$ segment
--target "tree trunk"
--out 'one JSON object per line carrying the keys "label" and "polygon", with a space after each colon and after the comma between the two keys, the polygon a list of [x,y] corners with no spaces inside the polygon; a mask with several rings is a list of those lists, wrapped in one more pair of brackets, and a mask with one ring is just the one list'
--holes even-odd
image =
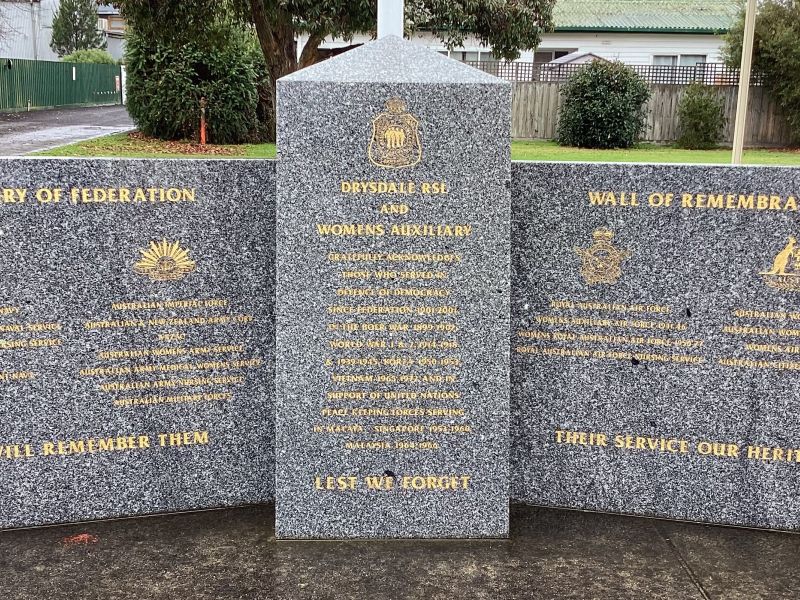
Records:
{"label": "tree trunk", "polygon": [[278,79],[297,70],[297,64],[296,50],[291,15],[285,11],[278,9],[270,9],[272,14],[268,13],[263,0],[251,0],[252,12],[252,17],[270,78],[268,93],[267,119],[266,126],[270,141],[275,141],[276,135],[276,110],[277,104],[276,83]]}
{"label": "tree trunk", "polygon": [[318,51],[319,47],[326,37],[324,32],[316,32],[311,34],[304,47],[300,59],[299,68],[305,68],[314,64],[319,61],[320,56]]}

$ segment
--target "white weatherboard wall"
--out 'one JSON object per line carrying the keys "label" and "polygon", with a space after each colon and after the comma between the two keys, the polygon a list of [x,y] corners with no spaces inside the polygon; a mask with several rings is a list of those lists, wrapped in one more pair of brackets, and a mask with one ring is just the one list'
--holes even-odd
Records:
{"label": "white weatherboard wall", "polygon": [[[707,55],[706,62],[722,62],[720,52],[724,42],[721,36],[693,34],[607,33],[556,33],[544,35],[539,50],[577,49],[580,53],[592,53],[610,60],[619,60],[627,64],[652,64],[653,55]],[[532,62],[532,53],[527,53],[528,60]]]}
{"label": "white weatherboard wall", "polygon": [[[592,53],[610,60],[619,60],[627,64],[653,64],[653,55],[707,55],[706,62],[722,62],[720,54],[724,41],[721,36],[697,34],[603,33],[580,32],[560,33],[545,34],[538,51],[575,50],[582,53]],[[441,41],[430,33],[419,33],[411,40],[434,50],[446,51]],[[330,49],[365,43],[371,39],[369,35],[356,35],[352,41],[326,40],[321,48]],[[458,51],[475,52],[490,52],[471,36]],[[534,51],[524,51],[520,58],[520,62],[534,62]],[[298,53],[302,52],[307,36],[298,39]]]}
{"label": "white weatherboard wall", "polygon": [[59,5],[59,0],[42,0],[38,2],[0,2],[0,20],[3,24],[4,34],[0,40],[0,57],[35,60],[58,60],[59,58],[50,48],[50,42],[52,38],[52,28],[53,16]]}

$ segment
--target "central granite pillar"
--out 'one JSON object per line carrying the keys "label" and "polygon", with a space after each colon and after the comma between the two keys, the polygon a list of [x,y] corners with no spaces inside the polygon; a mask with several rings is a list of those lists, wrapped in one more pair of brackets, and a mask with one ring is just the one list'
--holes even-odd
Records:
{"label": "central granite pillar", "polygon": [[276,528],[279,539],[377,538],[459,538],[506,537],[508,530],[510,230],[510,84],[396,37],[386,37],[278,81],[277,290]]}

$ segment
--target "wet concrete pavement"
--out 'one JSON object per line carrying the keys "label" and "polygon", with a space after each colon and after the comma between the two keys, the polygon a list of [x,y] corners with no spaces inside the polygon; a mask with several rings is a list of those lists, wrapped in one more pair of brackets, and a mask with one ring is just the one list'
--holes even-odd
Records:
{"label": "wet concrete pavement", "polygon": [[17,156],[58,146],[132,129],[134,125],[124,106],[93,107],[41,110],[26,112],[0,113],[0,156]]}
{"label": "wet concrete pavement", "polygon": [[337,599],[472,599],[476,600],[535,599],[722,599],[731,600],[792,599],[800,597],[800,580],[796,572],[800,551],[800,535],[725,528],[519,506],[512,507],[512,537],[505,541],[277,542],[274,537],[273,508],[268,506],[0,533],[0,597],[10,600],[78,598],[83,599],[263,599],[274,600]]}

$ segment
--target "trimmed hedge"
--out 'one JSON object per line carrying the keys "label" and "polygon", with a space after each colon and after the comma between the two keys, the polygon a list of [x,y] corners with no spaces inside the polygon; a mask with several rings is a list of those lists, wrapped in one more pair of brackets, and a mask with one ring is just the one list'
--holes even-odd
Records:
{"label": "trimmed hedge", "polygon": [[155,39],[138,34],[133,30],[129,33],[126,50],[128,109],[139,130],[149,136],[169,140],[199,138],[200,101],[204,96],[207,101],[206,115],[209,141],[213,143],[230,144],[261,141],[264,131],[256,115],[259,102],[258,88],[264,70],[263,58],[254,42],[253,34],[229,24],[217,24],[205,40],[198,39],[178,44],[169,39]]}
{"label": "trimmed hedge", "polygon": [[117,64],[117,62],[111,54],[105,50],[99,49],[91,49],[87,50],[78,50],[61,58],[62,62],[77,63],[102,64]]}
{"label": "trimmed hedge", "polygon": [[724,99],[717,94],[711,87],[698,83],[692,83],[680,101],[678,112],[679,118],[679,137],[677,141],[679,147],[689,149],[711,149],[717,146],[722,137],[726,121]]}
{"label": "trimmed hedge", "polygon": [[595,61],[583,67],[570,77],[562,89],[563,102],[560,112],[557,134],[558,143],[562,145],[589,148],[628,148],[636,143],[644,129],[645,121],[645,105],[651,94],[646,82],[634,71],[620,62]]}

